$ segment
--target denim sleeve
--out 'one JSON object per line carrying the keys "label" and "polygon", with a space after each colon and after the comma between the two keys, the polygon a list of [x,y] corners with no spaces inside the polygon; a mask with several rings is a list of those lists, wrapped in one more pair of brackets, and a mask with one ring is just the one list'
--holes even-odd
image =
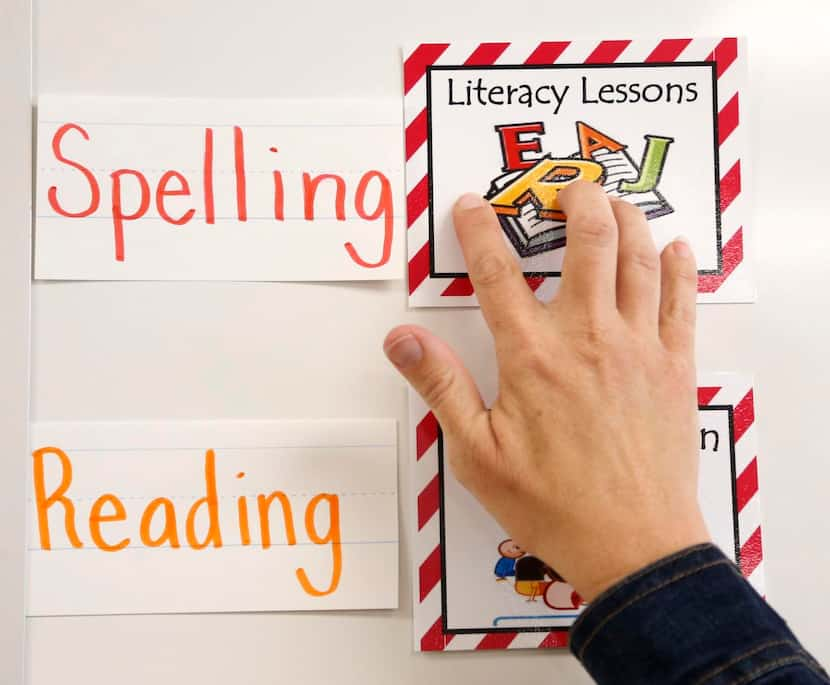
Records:
{"label": "denim sleeve", "polygon": [[739,685],[830,684],[827,673],[803,648],[784,622],[740,574],[734,564],[713,544],[695,546],[663,559],[629,577],[599,596],[586,610],[571,629],[570,648],[599,685],[638,685],[642,684]]}

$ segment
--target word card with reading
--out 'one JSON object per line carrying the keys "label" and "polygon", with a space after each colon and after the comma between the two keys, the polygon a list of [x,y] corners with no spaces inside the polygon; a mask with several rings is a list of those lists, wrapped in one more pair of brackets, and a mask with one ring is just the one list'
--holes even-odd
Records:
{"label": "word card with reading", "polygon": [[[566,647],[569,629],[586,605],[580,596],[556,571],[556,559],[541,559],[515,543],[452,475],[440,426],[419,396],[410,390],[410,419],[414,469],[417,531],[414,537],[414,638],[417,651]],[[701,380],[698,390],[700,470],[699,495],[702,511],[713,541],[729,556],[759,593],[763,594],[761,523],[752,385],[748,380],[729,374],[714,374]]]}
{"label": "word card with reading", "polygon": [[180,100],[41,96],[38,103],[35,274],[36,279],[153,280],[331,281],[402,278],[403,272],[401,205],[402,187],[401,139],[399,105],[393,100]]}
{"label": "word card with reading", "polygon": [[741,119],[744,109],[745,45],[736,38],[696,38],[524,43],[432,43],[406,49],[404,63],[408,270],[411,306],[465,306],[477,303],[451,220],[451,206],[464,192],[478,192],[490,202],[497,216],[507,245],[521,264],[529,285],[541,299],[549,299],[557,288],[566,247],[566,217],[556,200],[559,190],[578,179],[600,184],[608,194],[638,205],[647,216],[658,249],[680,234],[688,237],[697,258],[699,302],[753,300],[754,288],[745,253],[748,208],[741,186],[745,144]]}
{"label": "word card with reading", "polygon": [[34,423],[32,433],[30,505],[28,611],[31,616],[61,615],[397,608],[398,602],[398,552],[396,426],[393,420],[330,420],[137,423]]}

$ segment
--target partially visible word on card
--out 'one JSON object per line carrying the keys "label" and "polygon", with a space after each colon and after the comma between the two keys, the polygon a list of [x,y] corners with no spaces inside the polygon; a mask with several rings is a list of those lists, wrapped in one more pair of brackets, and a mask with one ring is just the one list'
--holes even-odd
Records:
{"label": "partially visible word on card", "polygon": [[396,426],[393,420],[330,420],[139,423],[35,423],[32,428],[30,503],[28,613],[33,616],[58,615],[396,608],[398,599],[398,555]]}
{"label": "partially visible word on card", "polygon": [[[506,648],[566,647],[568,630],[586,606],[582,598],[556,571],[557,559],[539,559],[532,550],[518,546],[457,481],[448,466],[451,459],[439,425],[420,397],[410,390],[410,407],[418,530],[414,538],[415,589],[414,596],[415,649],[427,651]],[[763,561],[753,391],[750,380],[730,374],[714,374],[700,379],[698,391],[699,421],[699,502],[712,539],[735,564],[759,593],[764,594]]]}
{"label": "partially visible word on card", "polygon": [[414,306],[459,306],[475,304],[475,296],[450,218],[453,203],[463,192],[478,192],[492,204],[507,243],[539,298],[548,299],[557,289],[566,248],[566,218],[557,201],[558,191],[578,179],[599,184],[610,195],[637,205],[645,213],[659,249],[678,235],[686,235],[697,257],[699,301],[750,301],[755,294],[745,253],[748,207],[741,187],[746,155],[742,117],[745,110],[745,44],[736,38],[654,39],[628,40],[478,43],[425,43],[406,49],[404,60],[409,279],[410,303]]}
{"label": "partially visible word on card", "polygon": [[325,281],[402,278],[403,271],[401,135],[399,105],[393,100],[188,100],[42,96],[38,103],[35,277],[39,279],[130,280],[200,280]]}

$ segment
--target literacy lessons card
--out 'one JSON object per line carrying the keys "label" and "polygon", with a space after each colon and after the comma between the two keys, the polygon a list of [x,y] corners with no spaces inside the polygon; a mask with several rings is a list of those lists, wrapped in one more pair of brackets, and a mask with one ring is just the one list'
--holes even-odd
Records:
{"label": "literacy lessons card", "polygon": [[410,306],[467,306],[477,304],[451,221],[451,206],[463,192],[480,192],[495,207],[506,241],[523,267],[530,286],[545,300],[555,293],[566,248],[565,217],[557,203],[557,191],[577,178],[599,183],[609,193],[638,205],[647,214],[658,249],[677,236],[687,236],[695,251],[699,272],[699,302],[751,302],[755,294],[745,247],[749,207],[741,189],[742,161],[745,157],[744,128],[740,124],[744,108],[745,42],[735,38],[580,41],[582,42],[421,44],[405,50],[404,65],[408,263]]}
{"label": "literacy lessons card", "polygon": [[396,99],[324,100],[211,100],[41,96],[38,101],[35,278],[78,280],[173,280],[328,281],[400,279],[403,275],[403,176],[401,146],[400,103]]}
{"label": "literacy lessons card", "polygon": [[[532,551],[518,547],[451,474],[439,425],[420,398],[410,390],[410,424],[417,512],[417,531],[414,537],[414,647],[421,651],[556,647],[567,646],[567,631],[585,606],[580,596],[556,573],[556,560],[537,558]],[[747,379],[730,374],[717,374],[701,379],[698,394],[700,422],[700,503],[713,540],[731,557],[756,589],[763,594],[761,524],[752,385]]]}
{"label": "literacy lessons card", "polygon": [[31,435],[28,554],[28,615],[63,615],[221,612],[398,608],[397,441],[394,420],[299,420],[295,421],[156,422],[150,423],[34,423]]}

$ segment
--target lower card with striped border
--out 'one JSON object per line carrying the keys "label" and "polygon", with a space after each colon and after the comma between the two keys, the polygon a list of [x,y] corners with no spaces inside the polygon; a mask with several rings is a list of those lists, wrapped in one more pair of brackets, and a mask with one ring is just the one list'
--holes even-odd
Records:
{"label": "lower card with striped border", "polygon": [[[416,522],[414,538],[414,644],[417,651],[567,647],[568,629],[586,605],[578,595],[555,571],[555,560],[536,559],[532,550],[521,550],[455,479],[450,468],[440,425],[419,396],[410,390],[410,423],[411,467],[414,471]],[[751,379],[733,374],[713,374],[699,378],[698,399],[700,422],[700,503],[713,540],[734,562],[759,593],[764,594],[762,537],[753,389]]]}

